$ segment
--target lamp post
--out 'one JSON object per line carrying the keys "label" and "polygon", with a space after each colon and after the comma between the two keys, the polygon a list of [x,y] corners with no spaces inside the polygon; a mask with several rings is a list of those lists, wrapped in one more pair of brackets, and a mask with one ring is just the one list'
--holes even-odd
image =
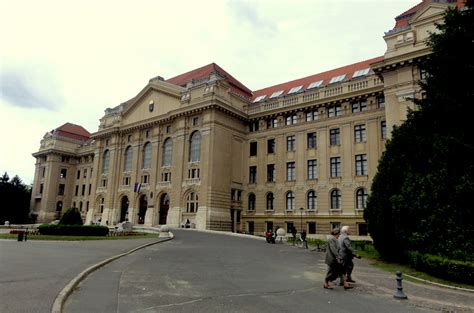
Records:
{"label": "lamp post", "polygon": [[302,216],[304,209],[302,206],[300,209],[300,217],[301,225],[300,232],[304,231],[303,230]]}

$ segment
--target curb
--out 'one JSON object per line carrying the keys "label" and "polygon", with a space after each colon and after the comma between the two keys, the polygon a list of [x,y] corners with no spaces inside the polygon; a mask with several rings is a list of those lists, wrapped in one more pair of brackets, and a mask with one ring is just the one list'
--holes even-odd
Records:
{"label": "curb", "polygon": [[164,238],[161,240],[142,245],[129,251],[109,258],[93,265],[83,271],[70,281],[60,292],[56,297],[53,303],[51,313],[62,313],[63,308],[64,304],[73,291],[81,281],[82,281],[90,274],[101,267],[115,260],[139,250],[149,246],[168,241],[174,238],[174,234],[170,233],[170,238]]}
{"label": "curb", "polygon": [[416,277],[408,274],[403,273],[403,276],[406,276],[412,279],[437,286],[445,288],[463,291],[474,293],[474,289],[471,289],[453,286],[448,285],[434,282]]}

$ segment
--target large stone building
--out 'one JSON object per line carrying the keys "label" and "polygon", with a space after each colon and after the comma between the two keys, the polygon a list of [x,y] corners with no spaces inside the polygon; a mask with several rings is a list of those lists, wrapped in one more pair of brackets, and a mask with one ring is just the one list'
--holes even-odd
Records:
{"label": "large stone building", "polygon": [[132,99],[106,111],[100,122],[99,130],[92,134],[80,126],[67,123],[47,133],[42,140],[39,151],[33,154],[37,160],[31,208],[41,223],[58,218],[67,207],[80,208],[86,223],[114,224],[127,219],[135,224],[154,225],[166,224],[177,227],[188,219],[196,228],[257,233],[276,226],[305,228],[309,234],[325,234],[333,227],[343,224],[353,225],[359,235],[367,235],[367,228],[362,215],[377,165],[392,127],[405,119],[408,108],[413,108],[412,99],[424,97],[417,83],[425,75],[418,65],[420,60],[430,53],[425,44],[429,31],[434,31],[434,23],[442,19],[442,13],[452,1],[425,1],[396,17],[396,27],[385,34],[387,49],[385,55],[300,79],[255,91],[250,90],[219,66],[213,63],[169,79],[154,78]]}

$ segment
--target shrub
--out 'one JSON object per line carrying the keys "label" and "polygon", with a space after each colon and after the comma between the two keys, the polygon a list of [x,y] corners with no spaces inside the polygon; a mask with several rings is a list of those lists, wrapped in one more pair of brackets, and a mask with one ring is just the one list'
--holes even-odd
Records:
{"label": "shrub", "polygon": [[474,282],[474,262],[454,260],[441,256],[420,253],[412,251],[408,253],[409,263],[416,269],[427,273],[437,277],[462,283],[473,284]]}
{"label": "shrub", "polygon": [[78,208],[72,208],[68,209],[61,218],[59,222],[59,224],[64,225],[83,225],[83,222]]}
{"label": "shrub", "polygon": [[39,230],[40,234],[45,235],[58,235],[91,236],[106,236],[109,231],[108,227],[104,226],[95,226],[69,225],[59,224],[57,225],[44,224],[39,226]]}

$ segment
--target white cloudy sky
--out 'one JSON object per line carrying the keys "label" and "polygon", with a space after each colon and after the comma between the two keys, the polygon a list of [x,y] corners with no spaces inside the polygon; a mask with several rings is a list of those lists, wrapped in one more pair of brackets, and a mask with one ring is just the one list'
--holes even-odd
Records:
{"label": "white cloudy sky", "polygon": [[6,171],[10,176],[19,175],[27,184],[33,181],[35,159],[30,155],[38,149],[41,138],[47,132],[67,122],[81,125],[91,132],[95,132],[105,108],[115,106],[135,96],[147,83],[149,78],[159,75],[169,78],[214,61],[252,90],[258,89],[381,55],[386,49],[382,34],[394,26],[394,17],[420,2],[420,0],[305,0],[213,1],[209,0],[191,1],[118,1],[70,1],[0,0],[0,174]]}

